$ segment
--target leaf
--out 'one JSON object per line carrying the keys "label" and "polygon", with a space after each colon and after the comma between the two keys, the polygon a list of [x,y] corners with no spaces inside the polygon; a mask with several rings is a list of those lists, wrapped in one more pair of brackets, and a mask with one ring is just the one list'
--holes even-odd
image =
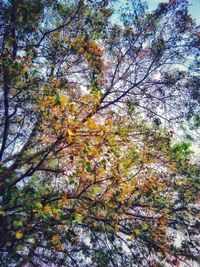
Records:
{"label": "leaf", "polygon": [[51,239],[54,244],[58,244],[60,240],[59,236],[57,235],[53,235],[52,238],[53,239]]}
{"label": "leaf", "polygon": [[59,220],[60,218],[59,210],[57,208],[53,208],[52,210],[53,216],[55,220]]}
{"label": "leaf", "polygon": [[24,245],[20,244],[16,246],[16,250],[19,251],[23,251],[24,249]]}
{"label": "leaf", "polygon": [[91,172],[92,170],[92,168],[90,162],[88,162],[87,161],[86,166],[85,168],[87,172]]}
{"label": "leaf", "polygon": [[16,239],[21,239],[23,236],[23,234],[21,230],[19,232],[18,230],[15,234]]}
{"label": "leaf", "polygon": [[60,83],[59,84],[59,80],[55,79],[56,80],[53,80],[54,85],[57,89],[58,88]]}
{"label": "leaf", "polygon": [[62,202],[65,206],[68,202],[68,200],[66,196],[62,196],[61,200],[59,201],[63,201]]}
{"label": "leaf", "polygon": [[74,134],[69,128],[68,130],[68,134],[69,136],[73,136]]}
{"label": "leaf", "polygon": [[36,209],[41,209],[42,208],[42,204],[40,202],[36,201],[35,200],[34,205]]}
{"label": "leaf", "polygon": [[116,144],[116,140],[114,136],[112,137],[108,140],[108,141],[111,146],[117,145]]}
{"label": "leaf", "polygon": [[2,216],[6,215],[5,211],[1,209],[0,212],[0,217],[2,214]]}
{"label": "leaf", "polygon": [[66,36],[64,36],[63,39],[66,43],[68,41],[68,37]]}
{"label": "leaf", "polygon": [[56,169],[58,166],[58,159],[53,159],[48,162],[48,166],[53,169]]}
{"label": "leaf", "polygon": [[23,222],[21,221],[17,221],[16,219],[13,223],[14,227],[19,228],[17,227],[22,227],[23,226]]}
{"label": "leaf", "polygon": [[95,178],[94,177],[93,175],[87,175],[87,179],[91,181]]}
{"label": "leaf", "polygon": [[149,225],[145,223],[142,223],[142,228],[145,232],[149,227]]}
{"label": "leaf", "polygon": [[98,175],[98,178],[101,178],[105,173],[107,171],[103,168],[101,168]]}
{"label": "leaf", "polygon": [[68,104],[69,101],[68,98],[64,96],[60,96],[60,101],[62,105],[64,105]]}
{"label": "leaf", "polygon": [[106,124],[107,125],[111,125],[112,123],[112,118],[108,118],[108,120],[107,118],[105,122]]}
{"label": "leaf", "polygon": [[91,118],[90,117],[87,121],[88,128],[91,130],[95,129],[96,128],[96,124],[94,120]]}
{"label": "leaf", "polygon": [[99,151],[95,148],[97,147],[92,147],[90,151],[89,152],[89,156],[92,156],[90,157],[95,156],[93,157],[99,156]]}
{"label": "leaf", "polygon": [[75,213],[75,220],[78,222],[82,222],[83,218],[83,216],[81,214],[77,213]]}
{"label": "leaf", "polygon": [[186,158],[192,154],[193,152],[194,151],[190,150],[191,144],[186,142],[182,142],[178,143],[175,143],[177,144],[173,145],[172,149],[172,153],[175,158]]}
{"label": "leaf", "polygon": [[44,213],[45,213],[49,214],[51,211],[51,206],[49,205],[45,205],[43,208]]}
{"label": "leaf", "polygon": [[134,229],[134,231],[136,235],[140,235],[141,233],[142,232],[138,229]]}
{"label": "leaf", "polygon": [[19,17],[19,22],[22,22],[24,17],[22,15],[20,16]]}
{"label": "leaf", "polygon": [[165,198],[157,196],[155,199],[157,203],[161,206],[165,205],[166,203],[166,202]]}
{"label": "leaf", "polygon": [[95,195],[99,193],[100,188],[99,185],[95,185],[93,188],[93,192]]}

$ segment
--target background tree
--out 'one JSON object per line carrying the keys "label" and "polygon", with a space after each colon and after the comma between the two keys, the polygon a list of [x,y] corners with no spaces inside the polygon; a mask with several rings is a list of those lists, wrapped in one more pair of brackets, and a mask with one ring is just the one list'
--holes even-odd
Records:
{"label": "background tree", "polygon": [[[187,3],[175,1],[160,5],[156,11],[148,13],[144,4],[135,0],[122,16],[122,24],[116,25],[110,22],[112,11],[107,1],[36,1],[14,0],[1,2],[1,51],[0,66],[1,70],[0,135],[0,191],[1,199],[0,220],[1,224],[0,251],[0,260],[2,265],[11,266],[15,265],[48,266],[52,264],[60,266],[154,266],[170,264],[178,266],[180,261],[194,260],[199,261],[199,245],[198,241],[199,219],[199,168],[190,162],[190,146],[187,142],[172,143],[173,131],[168,127],[173,119],[183,119],[192,112],[196,114],[198,101],[193,93],[199,90],[194,88],[194,80],[198,78],[198,69],[195,61],[198,57],[199,43],[198,29],[187,12]],[[178,246],[175,241],[177,234],[184,239]],[[194,104],[188,110],[188,102],[192,99]],[[181,70],[179,65],[189,65]]]}

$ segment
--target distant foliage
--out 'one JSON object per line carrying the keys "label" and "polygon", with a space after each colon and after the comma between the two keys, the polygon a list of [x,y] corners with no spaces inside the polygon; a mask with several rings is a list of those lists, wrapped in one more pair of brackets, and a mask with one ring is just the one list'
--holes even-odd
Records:
{"label": "distant foliage", "polygon": [[37,1],[15,0],[2,1],[0,4],[0,205],[0,266],[97,266],[101,267],[112,266],[175,266],[192,261],[200,262],[199,254],[200,200],[199,166],[190,161],[192,153],[189,142],[184,141],[176,142],[172,125],[185,120],[192,121],[194,127],[199,127],[199,109],[198,66],[200,38],[199,29],[188,14],[187,1],[172,1],[161,3],[155,11],[148,13],[147,6],[140,1],[128,1],[129,5],[123,10],[117,24],[113,23],[111,17],[115,10],[111,8],[111,4],[116,5],[115,1],[71,0],[66,1],[44,0]]}

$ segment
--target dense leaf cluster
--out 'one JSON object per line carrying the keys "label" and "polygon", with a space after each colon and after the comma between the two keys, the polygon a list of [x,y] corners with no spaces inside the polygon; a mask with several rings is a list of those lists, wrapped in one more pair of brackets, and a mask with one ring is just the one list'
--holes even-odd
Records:
{"label": "dense leaf cluster", "polygon": [[172,1],[160,4],[156,10],[150,13],[141,1],[128,1],[129,5],[121,13],[121,17],[116,25],[112,19],[115,9],[115,1],[72,0],[42,0],[38,1],[14,0],[4,1],[0,3],[0,140],[0,266],[144,266],[179,266],[180,262],[187,263],[193,260],[199,263],[199,231],[200,223],[199,210],[200,168],[189,160],[192,154],[189,142],[175,142],[172,124],[178,121],[191,120],[197,128],[199,124],[199,86],[198,65],[200,38],[199,28],[188,14],[187,1]]}

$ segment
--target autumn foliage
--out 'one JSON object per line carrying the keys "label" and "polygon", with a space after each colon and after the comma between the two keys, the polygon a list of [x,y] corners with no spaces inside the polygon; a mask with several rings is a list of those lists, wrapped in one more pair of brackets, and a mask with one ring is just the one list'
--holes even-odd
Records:
{"label": "autumn foliage", "polygon": [[[0,3],[1,12],[0,19],[1,27],[0,92],[0,266],[169,266],[179,266],[181,262],[186,263],[193,260],[199,263],[199,186],[199,167],[190,160],[192,152],[188,141],[178,141],[172,125],[187,119],[196,118],[198,103],[194,96],[194,77],[198,79],[196,62],[200,43],[198,28],[188,14],[186,1],[172,1],[160,4],[154,12],[147,12],[145,5],[138,0],[131,4],[128,9],[122,11],[122,19],[115,24],[112,18],[114,1],[57,1],[45,0],[39,1],[11,0]],[[188,67],[183,70],[176,66],[188,63]],[[188,108],[187,102],[193,103],[192,107]]]}

